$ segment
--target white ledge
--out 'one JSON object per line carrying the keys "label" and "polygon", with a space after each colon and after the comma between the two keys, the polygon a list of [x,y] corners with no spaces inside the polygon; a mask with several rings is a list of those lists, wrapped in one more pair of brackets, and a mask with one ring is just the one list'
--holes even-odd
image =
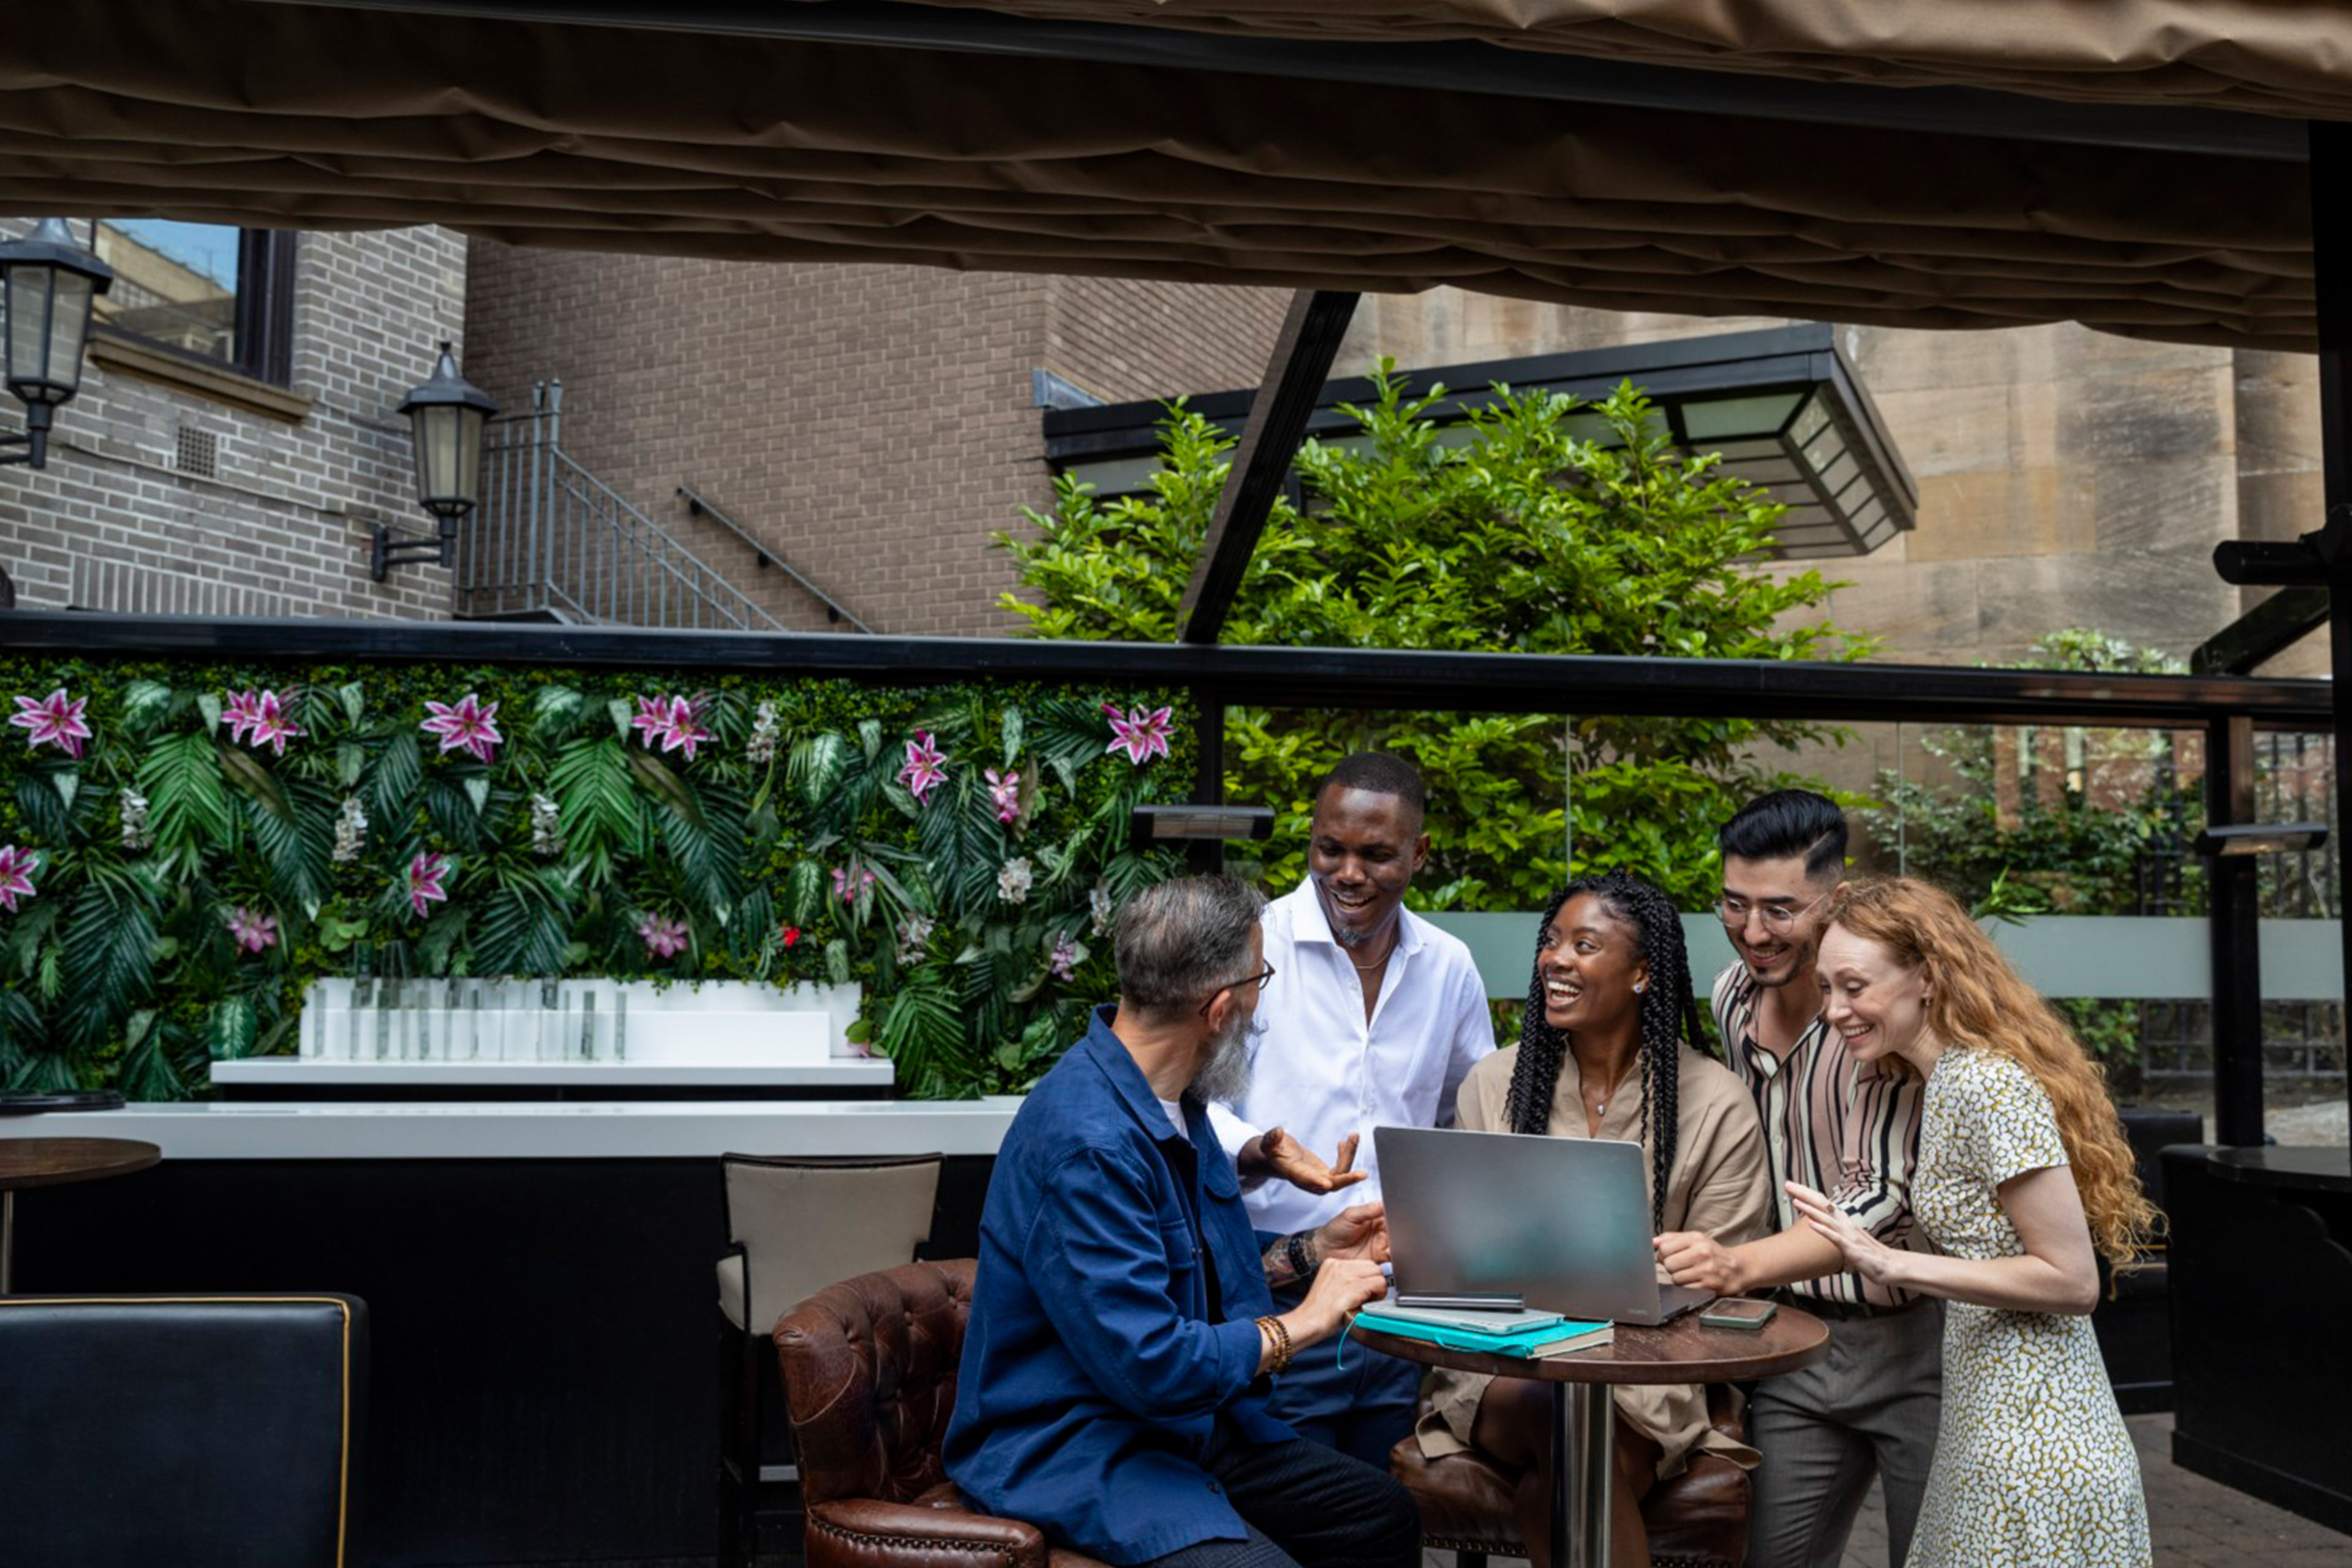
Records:
{"label": "white ledge", "polygon": [[994,1154],[1022,1101],[1010,1096],[968,1101],[842,1100],[819,1101],[192,1103],[130,1106],[119,1110],[0,1117],[0,1137],[110,1137],[157,1143],[166,1160],[529,1159],[712,1158],[728,1152],[775,1154]]}

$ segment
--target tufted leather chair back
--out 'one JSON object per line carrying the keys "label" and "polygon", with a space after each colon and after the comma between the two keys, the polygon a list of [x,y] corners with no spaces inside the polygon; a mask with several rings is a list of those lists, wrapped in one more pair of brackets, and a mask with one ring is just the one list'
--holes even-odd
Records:
{"label": "tufted leather chair back", "polygon": [[912,1503],[945,1482],[940,1450],[956,1398],[958,1371],[976,1265],[970,1259],[909,1263],[831,1285],[785,1313],[773,1331],[807,1502],[858,1499]]}

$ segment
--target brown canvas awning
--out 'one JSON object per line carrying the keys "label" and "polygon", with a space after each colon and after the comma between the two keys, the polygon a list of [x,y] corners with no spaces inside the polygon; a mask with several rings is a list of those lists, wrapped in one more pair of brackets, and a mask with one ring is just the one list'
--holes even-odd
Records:
{"label": "brown canvas awning", "polygon": [[[932,26],[983,13],[899,5],[505,0],[529,17],[477,16],[465,0],[384,0],[386,8],[236,0],[81,0],[19,14],[0,33],[0,212],[150,216],[307,229],[438,223],[517,243],[742,258],[836,259],[1398,292],[1439,285],[1606,308],[1965,328],[2063,320],[2169,340],[2308,350],[2315,341],[2306,167],[2291,157],[2155,145],[2041,137],[2028,100],[1878,93],[1863,110],[1725,112],[1710,84],[1753,84],[1727,69],[1642,78],[1651,107],[1561,100],[1523,69],[1533,47],[1884,83],[1963,82],[2108,100],[2118,117],[2155,107],[2226,129],[2249,116],[2179,110],[2187,103],[2352,115],[2352,22],[2342,8],[2242,0],[1986,7],[1440,0],[1344,7],[1229,0],[1006,0],[980,47]],[[1438,85],[1334,79],[1315,50],[1422,67],[1442,47],[1475,68]],[[1284,43],[1281,58],[1104,49],[1102,40],[1183,38],[1171,27],[1229,30],[1217,49],[1343,33],[1355,44]],[[1506,55],[1522,68],[1518,86],[1476,89],[1478,60]],[[667,26],[610,26],[543,19],[555,13],[661,16]],[[1947,108],[1920,124],[1865,122],[1931,100]],[[902,14],[918,48],[874,39]],[[854,20],[824,40],[774,34],[836,23]]]}

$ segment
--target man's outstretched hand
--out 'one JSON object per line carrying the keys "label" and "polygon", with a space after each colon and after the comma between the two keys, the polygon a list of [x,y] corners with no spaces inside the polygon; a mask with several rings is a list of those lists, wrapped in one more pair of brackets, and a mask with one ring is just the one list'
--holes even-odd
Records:
{"label": "man's outstretched hand", "polygon": [[1361,1135],[1350,1132],[1340,1141],[1335,1163],[1328,1163],[1279,1127],[1268,1129],[1256,1142],[1258,1158],[1247,1174],[1279,1176],[1304,1191],[1318,1194],[1330,1193],[1367,1179],[1369,1173],[1351,1170]]}
{"label": "man's outstretched hand", "polygon": [[1316,1247],[1322,1259],[1362,1259],[1377,1264],[1391,1260],[1383,1205],[1374,1203],[1349,1207],[1320,1228],[1316,1237]]}

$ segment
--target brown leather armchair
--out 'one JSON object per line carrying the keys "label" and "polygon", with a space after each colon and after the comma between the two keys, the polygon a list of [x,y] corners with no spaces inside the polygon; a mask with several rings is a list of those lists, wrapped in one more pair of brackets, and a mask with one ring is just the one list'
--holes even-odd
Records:
{"label": "brown leather armchair", "polygon": [[783,1316],[774,1331],[806,1505],[806,1568],[1104,1568],[1094,1559],[1050,1546],[1033,1524],[976,1513],[943,1474],[940,1449],[954,1403],[975,1263],[962,1259],[914,1263],[860,1276],[826,1288]]}
{"label": "brown leather armchair", "polygon": [[[1484,1568],[1486,1555],[1526,1556],[1513,1509],[1514,1483],[1475,1452],[1427,1460],[1410,1436],[1391,1450],[1391,1472],[1413,1495],[1421,1510],[1424,1546],[1457,1552],[1457,1568]],[[1696,1454],[1682,1476],[1658,1483],[1643,1500],[1643,1514],[1648,1531],[1654,1568],[1741,1568],[1747,1543],[1749,1480],[1744,1469],[1717,1455]],[[1731,1437],[1745,1442],[1744,1422],[1730,1389],[1709,1387],[1709,1424]]]}

